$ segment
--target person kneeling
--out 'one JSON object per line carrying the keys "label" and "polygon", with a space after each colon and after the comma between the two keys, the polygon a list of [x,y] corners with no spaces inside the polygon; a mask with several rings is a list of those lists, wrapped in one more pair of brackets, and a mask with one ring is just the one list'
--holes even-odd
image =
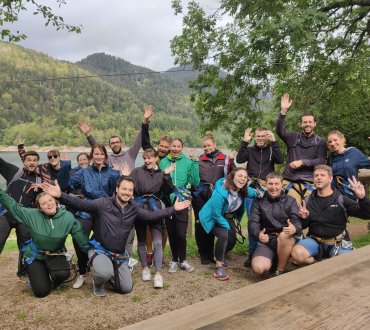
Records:
{"label": "person kneeling", "polygon": [[311,264],[322,259],[350,252],[353,250],[346,228],[348,220],[348,216],[353,216],[364,219],[370,219],[370,201],[366,196],[365,190],[362,184],[354,178],[347,180],[351,183],[351,188],[358,200],[358,202],[350,198],[331,186],[333,175],[331,167],[324,165],[317,165],[314,171],[314,182],[316,190],[309,198],[302,202],[300,209],[300,216],[308,222],[308,237],[299,242],[292,250],[292,258],[297,264],[304,265]]}
{"label": "person kneeling", "polygon": [[299,216],[299,211],[297,203],[293,197],[285,195],[282,189],[283,178],[279,173],[271,172],[266,176],[267,190],[263,198],[255,200],[252,207],[251,216],[249,223],[251,233],[258,240],[258,244],[252,258],[252,270],[256,273],[261,275],[278,265],[274,275],[279,275],[284,272],[289,260],[291,251],[295,243],[295,235],[299,235],[302,228]]}

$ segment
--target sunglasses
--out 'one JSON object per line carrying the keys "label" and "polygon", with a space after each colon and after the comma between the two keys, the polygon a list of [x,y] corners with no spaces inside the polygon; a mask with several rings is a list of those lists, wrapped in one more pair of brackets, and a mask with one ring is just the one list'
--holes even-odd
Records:
{"label": "sunglasses", "polygon": [[54,158],[55,159],[56,159],[60,156],[56,155],[49,155],[48,158],[50,160]]}

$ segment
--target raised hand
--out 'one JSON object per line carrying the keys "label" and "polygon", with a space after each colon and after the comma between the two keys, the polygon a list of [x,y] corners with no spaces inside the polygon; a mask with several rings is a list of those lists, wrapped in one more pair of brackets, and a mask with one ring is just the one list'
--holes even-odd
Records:
{"label": "raised hand", "polygon": [[307,219],[309,216],[309,212],[306,206],[306,204],[304,200],[302,200],[302,204],[300,204],[298,203],[299,210],[299,214],[300,218],[305,219]]}
{"label": "raised hand", "polygon": [[151,105],[147,105],[145,108],[143,118],[143,123],[148,124],[150,122],[150,118],[151,118],[154,112],[153,106]]}
{"label": "raised hand", "polygon": [[188,156],[188,157],[193,160],[197,160],[198,158],[199,157],[195,154],[195,150],[196,149],[193,148],[189,149]]}
{"label": "raised hand", "polygon": [[166,174],[170,174],[176,167],[176,163],[172,163],[171,165],[165,168],[164,173]]}
{"label": "raised hand", "polygon": [[265,243],[265,244],[269,242],[269,237],[267,233],[266,235],[266,231],[264,228],[261,232],[260,230],[259,236],[259,240],[261,243]]}
{"label": "raised hand", "polygon": [[61,191],[60,186],[59,186],[57,181],[55,181],[55,185],[49,184],[51,183],[45,182],[41,183],[41,188],[50,195],[56,198],[59,198],[61,195]]}
{"label": "raised hand", "polygon": [[274,142],[276,140],[273,132],[269,130],[266,132],[267,136],[267,137],[270,142]]}
{"label": "raised hand", "polygon": [[181,202],[176,198],[174,205],[174,207],[176,211],[180,211],[187,208],[191,205],[191,201],[187,200]]}
{"label": "raised hand", "polygon": [[290,98],[288,93],[285,93],[281,98],[281,114],[286,115],[286,114],[288,110],[291,106],[293,101]]}
{"label": "raised hand", "polygon": [[294,235],[296,232],[296,228],[290,221],[290,219],[287,220],[288,225],[287,227],[283,227],[283,230],[284,234],[289,235]]}
{"label": "raised hand", "polygon": [[351,186],[351,188],[358,199],[362,199],[366,196],[366,192],[364,186],[357,180],[355,176],[352,176],[352,180],[351,178],[348,178],[348,180]]}
{"label": "raised hand", "polygon": [[25,141],[25,138],[24,140],[20,134],[18,139],[17,143],[18,141],[17,145],[24,145]]}
{"label": "raised hand", "polygon": [[245,131],[244,137],[244,141],[248,143],[251,141],[253,135],[252,130],[251,128],[247,128]]}
{"label": "raised hand", "polygon": [[232,160],[236,157],[237,153],[237,152],[238,151],[234,150],[230,152],[228,156],[229,159]]}
{"label": "raised hand", "polygon": [[123,166],[122,164],[120,168],[121,176],[129,176],[131,172],[129,167],[127,163],[128,162],[124,162]]}
{"label": "raised hand", "polygon": [[91,132],[91,126],[84,120],[80,120],[78,124],[78,127],[79,129],[86,137],[90,136]]}
{"label": "raised hand", "polygon": [[69,160],[69,158],[68,153],[64,152],[63,151],[60,155],[60,160],[66,160],[64,161]]}

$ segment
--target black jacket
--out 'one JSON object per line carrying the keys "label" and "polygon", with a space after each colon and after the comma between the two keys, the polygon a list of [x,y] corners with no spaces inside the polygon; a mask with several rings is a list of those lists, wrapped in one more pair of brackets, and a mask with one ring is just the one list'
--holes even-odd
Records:
{"label": "black jacket", "polygon": [[307,202],[307,208],[309,212],[308,223],[309,233],[310,235],[324,238],[333,238],[341,234],[346,229],[347,223],[347,215],[366,219],[370,219],[370,200],[367,198],[361,199],[358,203],[350,198],[343,195],[343,203],[338,202],[338,197],[341,195],[339,191],[335,189],[332,195],[325,197],[318,197],[316,190],[312,193]]}
{"label": "black jacket", "polygon": [[275,141],[266,147],[262,148],[256,146],[248,147],[249,143],[243,141],[236,158],[237,163],[243,163],[248,161],[247,168],[248,176],[252,178],[260,179],[265,180],[268,173],[269,173],[275,170],[275,164],[281,164],[285,161],[281,152],[280,145]]}
{"label": "black jacket", "polygon": [[135,221],[145,220],[153,221],[165,218],[175,213],[174,207],[167,208],[152,212],[141,208],[132,200],[123,208],[116,202],[115,197],[105,197],[90,201],[88,201],[62,193],[60,198],[60,202],[65,205],[81,211],[90,212],[94,214],[94,224],[93,229],[96,240],[105,248],[113,252],[123,254],[125,250],[127,239]]}
{"label": "black jacket", "polygon": [[266,228],[266,233],[280,233],[283,229],[283,227],[288,227],[287,220],[289,219],[296,229],[296,234],[300,234],[302,227],[299,215],[299,211],[297,203],[295,199],[282,193],[279,198],[273,199],[266,192],[263,198],[254,200],[251,212],[251,216],[249,220],[249,224],[252,235],[258,240],[260,231]]}

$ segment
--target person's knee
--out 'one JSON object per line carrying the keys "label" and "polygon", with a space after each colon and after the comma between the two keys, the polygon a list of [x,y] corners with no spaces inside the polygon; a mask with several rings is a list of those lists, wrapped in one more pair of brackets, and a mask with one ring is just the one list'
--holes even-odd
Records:
{"label": "person's knee", "polygon": [[252,259],[252,268],[253,272],[259,275],[261,275],[270,270],[271,266],[271,261],[266,259],[267,260],[261,260],[261,258],[257,257]]}
{"label": "person's knee", "polygon": [[58,270],[60,271],[55,271],[51,272],[51,276],[54,281],[54,282],[58,284],[63,282],[67,280],[70,276],[70,271],[68,270]]}
{"label": "person's knee", "polygon": [[153,245],[155,250],[160,249],[162,249],[162,239],[157,239],[153,241]]}
{"label": "person's knee", "polygon": [[298,245],[297,245],[295,246],[294,246],[291,252],[291,256],[294,261],[299,264],[304,263],[310,256],[309,252],[303,247]]}
{"label": "person's knee", "polygon": [[283,246],[292,245],[293,247],[294,242],[294,238],[290,235],[288,235],[282,232],[282,234],[281,232],[277,238],[277,244],[281,246]]}
{"label": "person's knee", "polygon": [[43,298],[47,296],[51,291],[52,289],[51,284],[47,284],[38,287],[32,286],[32,291],[34,295],[38,298]]}

